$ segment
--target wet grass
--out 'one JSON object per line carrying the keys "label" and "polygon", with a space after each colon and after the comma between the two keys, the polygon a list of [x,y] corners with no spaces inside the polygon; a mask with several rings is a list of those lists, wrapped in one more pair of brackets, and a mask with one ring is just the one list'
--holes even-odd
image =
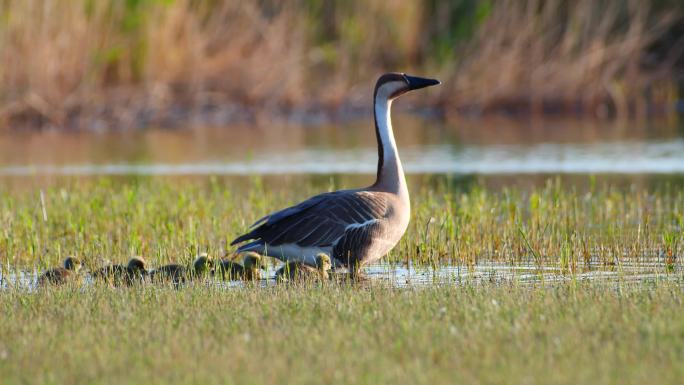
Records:
{"label": "wet grass", "polygon": [[[585,183],[568,185],[554,178],[537,187],[492,189],[477,183],[457,184],[445,179],[412,180],[412,220],[407,234],[385,260],[391,262],[474,265],[481,261],[520,262],[557,266],[566,272],[573,272],[580,266],[595,265],[620,267],[620,263],[658,260],[674,266],[680,264],[684,246],[684,191],[665,182],[648,187],[618,187],[586,177]],[[340,188],[334,181],[308,182],[285,178],[277,182],[254,179],[239,185],[231,178],[176,179],[143,177],[131,179],[109,178],[66,178],[45,188],[0,184],[0,260],[5,269],[40,269],[58,264],[68,255],[74,254],[82,258],[88,268],[97,268],[106,260],[125,262],[132,255],[141,255],[154,265],[170,262],[189,262],[199,251],[221,256],[229,247],[230,240],[245,231],[251,223],[265,214],[298,202],[318,192]]]}
{"label": "wet grass", "polygon": [[102,384],[113,383],[200,383],[204,384],[261,383],[428,384],[438,383],[621,384],[678,384],[684,374],[684,321],[681,286],[659,281],[635,286],[595,283],[529,287],[487,285],[470,285],[400,290],[379,286],[362,289],[348,286],[244,288],[229,291],[210,287],[190,287],[183,290],[153,289],[62,288],[33,292],[10,290],[0,293],[0,372],[3,384],[38,383]]}

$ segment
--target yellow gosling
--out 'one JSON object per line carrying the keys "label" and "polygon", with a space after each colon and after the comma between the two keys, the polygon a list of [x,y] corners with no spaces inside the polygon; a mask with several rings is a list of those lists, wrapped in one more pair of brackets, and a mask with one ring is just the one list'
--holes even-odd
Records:
{"label": "yellow gosling", "polygon": [[330,277],[329,272],[332,267],[331,259],[326,253],[321,253],[316,256],[316,266],[313,267],[300,262],[288,262],[276,272],[276,280],[280,282],[311,281],[327,281]]}
{"label": "yellow gosling", "polygon": [[254,252],[247,252],[243,254],[243,265],[226,258],[220,261],[219,269],[223,280],[257,280],[261,278],[261,270],[265,270],[266,266],[261,255]]}

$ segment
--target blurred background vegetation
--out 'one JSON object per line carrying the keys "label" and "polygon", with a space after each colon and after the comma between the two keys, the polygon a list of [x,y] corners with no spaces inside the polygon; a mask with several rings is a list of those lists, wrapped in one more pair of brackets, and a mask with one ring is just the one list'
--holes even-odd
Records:
{"label": "blurred background vegetation", "polygon": [[512,117],[553,114],[607,118],[629,118],[667,114],[675,110],[684,89],[680,86],[684,65],[684,2],[676,0],[411,0],[364,0],[330,1],[313,0],[255,1],[203,0],[0,0],[0,127],[119,128],[229,123],[263,116],[274,119],[322,114],[344,119],[368,108],[374,79],[383,72],[398,71],[438,77],[444,85],[411,103],[445,116],[504,114]]}

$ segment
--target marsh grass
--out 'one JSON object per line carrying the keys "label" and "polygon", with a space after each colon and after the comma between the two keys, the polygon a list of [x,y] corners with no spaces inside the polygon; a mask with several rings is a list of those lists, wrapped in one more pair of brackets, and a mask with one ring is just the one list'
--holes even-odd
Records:
{"label": "marsh grass", "polygon": [[[488,261],[558,266],[566,274],[593,267],[621,268],[623,263],[657,262],[676,270],[684,250],[684,192],[664,182],[652,187],[619,187],[587,177],[586,186],[565,185],[558,179],[550,179],[539,187],[489,189],[478,183],[462,185],[444,180],[412,180],[412,219],[407,233],[384,261],[429,266],[445,264],[471,266]],[[86,268],[95,269],[107,261],[125,263],[132,255],[141,255],[153,266],[177,262],[189,264],[198,253],[205,252],[218,257],[235,250],[227,244],[258,218],[323,191],[344,188],[333,180],[320,183],[283,179],[267,183],[256,177],[240,186],[231,178],[209,178],[183,179],[143,177],[130,179],[110,178],[66,178],[45,188],[0,185],[0,260],[7,271],[42,269],[60,264],[65,257],[72,254],[83,258]]]}
{"label": "marsh grass", "polygon": [[608,384],[679,383],[683,375],[684,318],[681,286],[661,281],[634,286],[572,283],[553,286],[521,287],[514,285],[470,285],[398,290],[379,285],[363,289],[345,285],[250,287],[233,290],[197,286],[179,290],[159,288],[133,289],[112,289],[96,287],[85,289],[53,289],[36,292],[9,290],[0,293],[0,372],[4,384],[37,383],[105,384],[110,383],[200,383],[204,384],[267,383],[425,384],[440,383],[511,383],[556,384],[599,383]]}
{"label": "marsh grass", "polygon": [[[363,285],[340,283],[282,285],[254,283],[227,288],[223,285],[196,283],[178,289],[160,284],[118,289],[97,285],[29,289],[11,284],[4,275],[0,295],[0,376],[3,384],[198,383],[204,384],[263,383],[425,384],[441,383],[622,384],[679,384],[684,374],[684,332],[681,279],[608,280],[524,283],[515,280],[495,282],[465,278],[451,285],[422,285],[401,289],[379,279]],[[539,187],[492,189],[477,183],[462,184],[411,178],[413,220],[407,234],[385,260],[431,267],[447,264],[472,265],[485,261],[556,266],[569,275],[590,264],[617,269],[624,263],[655,258],[672,274],[681,274],[683,192],[665,183],[652,187],[619,188],[590,179],[582,189],[553,178]],[[3,272],[35,273],[60,263],[67,254],[80,255],[89,269],[101,266],[105,259],[123,263],[132,255],[143,255],[153,267],[170,262],[189,263],[200,250],[221,256],[230,240],[263,214],[296,202],[325,188],[339,189],[334,179],[320,183],[283,179],[274,190],[270,182],[254,177],[245,185],[237,184],[235,178],[63,178],[43,186],[0,183],[0,258]]]}

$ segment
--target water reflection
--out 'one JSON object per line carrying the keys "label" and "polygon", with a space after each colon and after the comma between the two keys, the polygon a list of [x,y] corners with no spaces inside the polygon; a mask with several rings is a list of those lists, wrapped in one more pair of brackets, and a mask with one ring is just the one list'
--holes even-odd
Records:
{"label": "water reflection", "polygon": [[[132,132],[82,133],[49,132],[24,134],[11,132],[0,135],[0,175],[28,175],[43,174],[66,175],[126,175],[133,174],[156,175],[220,174],[227,175],[341,173],[373,174],[376,161],[375,136],[370,117],[365,121],[345,125],[242,127],[164,131],[150,130]],[[537,122],[481,121],[448,122],[426,121],[410,116],[398,116],[395,129],[402,158],[409,173],[505,174],[560,173],[684,173],[684,131],[677,124],[658,122],[633,125],[571,122],[541,123]]]}

